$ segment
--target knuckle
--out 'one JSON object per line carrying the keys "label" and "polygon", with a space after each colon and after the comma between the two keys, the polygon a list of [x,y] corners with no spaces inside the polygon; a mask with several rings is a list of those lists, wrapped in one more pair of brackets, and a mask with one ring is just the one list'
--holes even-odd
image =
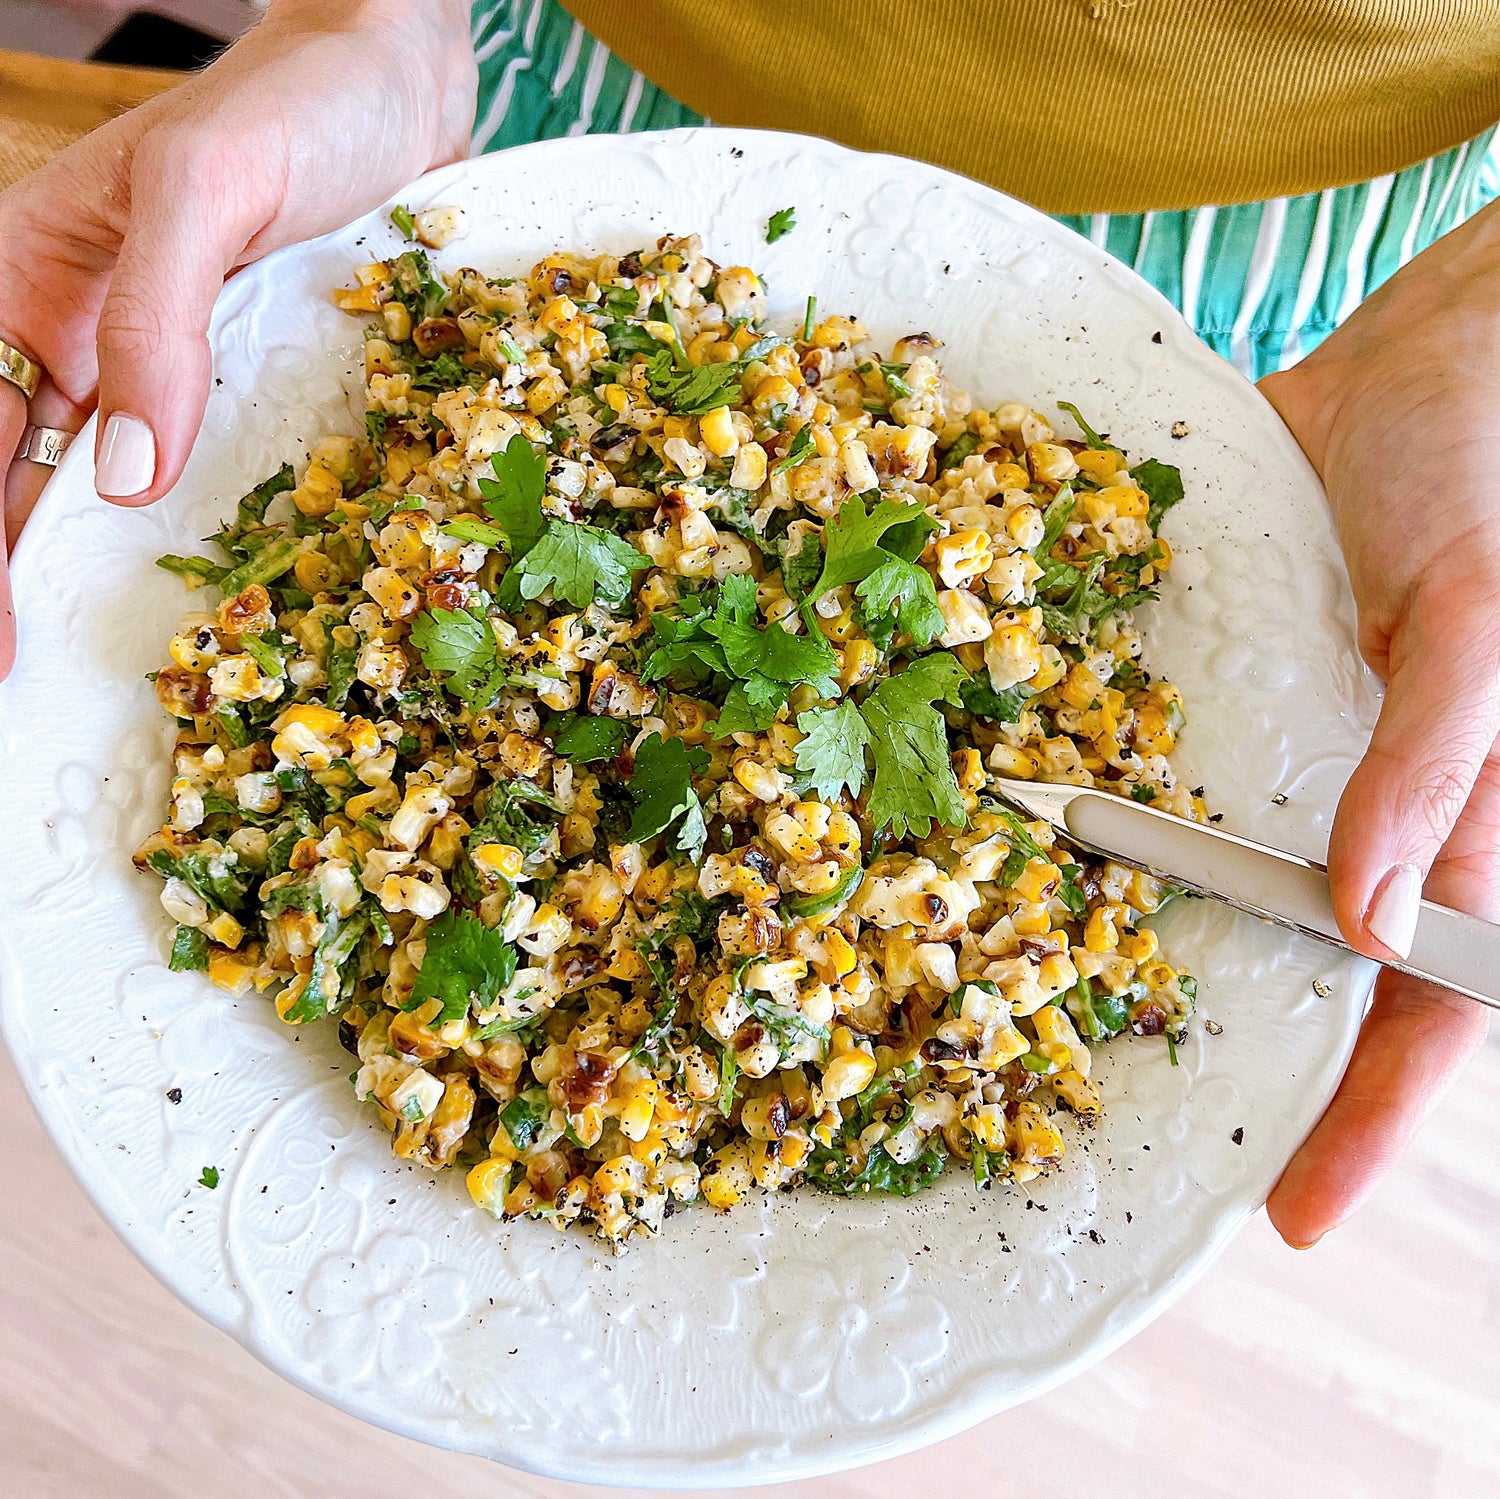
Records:
{"label": "knuckle", "polygon": [[101,311],[98,324],[98,342],[101,349],[116,352],[147,352],[160,348],[166,340],[165,308],[143,283],[132,282],[113,288]]}

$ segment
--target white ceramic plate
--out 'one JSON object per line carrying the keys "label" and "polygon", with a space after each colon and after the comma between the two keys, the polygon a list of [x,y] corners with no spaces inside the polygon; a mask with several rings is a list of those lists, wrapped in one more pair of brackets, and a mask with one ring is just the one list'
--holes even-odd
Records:
{"label": "white ceramic plate", "polygon": [[[980,1194],[957,1172],[918,1201],[835,1201],[807,1192],[747,1203],[726,1217],[691,1210],[620,1259],[538,1224],[500,1225],[470,1207],[461,1179],[397,1165],[372,1117],[355,1104],[332,1026],[289,1032],[262,998],[231,999],[196,975],[171,976],[156,882],[132,871],[129,852],[163,815],[170,732],[145,678],[186,601],[155,556],[194,549],[244,491],[325,431],[359,429],[358,323],[332,309],[326,292],[398,240],[380,213],[251,267],[224,291],[212,324],[217,379],[202,435],[174,495],[145,512],[109,508],[92,495],[89,433],[71,450],[22,540],[15,566],[21,664],[0,695],[0,819],[8,847],[1,911],[5,1034],[43,1120],[103,1215],[176,1294],[292,1380],[354,1413],[409,1436],[579,1481],[724,1486],[806,1476],[890,1456],[951,1433],[1059,1382],[1130,1337],[1203,1269],[1263,1198],[1328,1099],[1347,1058],[1369,982],[1369,967],[1203,902],[1182,902],[1160,922],[1168,954],[1201,975],[1200,1016],[1174,1070],[1161,1040],[1121,1039],[1101,1059],[1108,1116],[1049,1182]],[[715,259],[763,268],[784,327],[816,292],[824,310],[856,312],[882,341],[924,328],[946,340],[946,368],[985,401],[1071,399],[1127,449],[1182,464],[1188,496],[1166,525],[1178,559],[1149,627],[1149,662],[1181,685],[1190,710],[1182,757],[1231,827],[1315,856],[1376,704],[1352,644],[1352,609],[1319,486],[1286,430],[1252,387],[1197,343],[1164,299],[1085,240],[983,187],[908,160],[854,154],[817,140],[723,129],[550,142],[443,169],[400,196],[412,206],[461,203],[473,229],[438,259],[516,274],[556,247],[628,250],[670,232],[701,231]],[[773,247],[762,242],[768,214],[793,204],[797,228]],[[216,1192],[194,1185],[205,1164],[222,1172]]]}

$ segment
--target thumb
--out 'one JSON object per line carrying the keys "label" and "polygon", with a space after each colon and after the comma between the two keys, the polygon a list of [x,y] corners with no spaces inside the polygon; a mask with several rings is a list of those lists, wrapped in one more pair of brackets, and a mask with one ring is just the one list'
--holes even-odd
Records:
{"label": "thumb", "polygon": [[1500,625],[1494,605],[1461,584],[1455,589],[1417,587],[1391,642],[1392,669],[1383,706],[1368,749],[1341,798],[1330,842],[1329,865],[1335,911],[1345,937],[1359,950],[1374,958],[1407,957],[1416,925],[1423,881],[1469,798],[1482,765],[1500,733]]}
{"label": "thumb", "polygon": [[164,131],[143,138],[132,165],[130,215],[97,329],[99,379],[96,487],[101,497],[133,506],[159,498],[179,477],[202,419],[211,380],[211,357],[207,336],[210,315],[225,276],[249,238],[222,149],[183,143],[179,133]]}

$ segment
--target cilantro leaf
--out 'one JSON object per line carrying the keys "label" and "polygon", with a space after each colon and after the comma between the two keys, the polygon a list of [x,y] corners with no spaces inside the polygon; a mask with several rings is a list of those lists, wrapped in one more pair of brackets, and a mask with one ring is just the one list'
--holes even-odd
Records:
{"label": "cilantro leaf", "polygon": [[[890,554],[881,549],[880,540],[891,529],[926,516],[921,506],[911,503],[898,503],[879,497],[877,491],[849,496],[825,527],[823,541],[825,555],[823,570],[807,596],[815,599],[841,584],[860,581],[881,566]],[[872,495],[876,502],[867,509],[867,502]]]}
{"label": "cilantro leaf", "polygon": [[575,764],[587,764],[616,758],[623,748],[626,737],[626,726],[619,720],[574,713],[557,718],[550,727],[554,751]]}
{"label": "cilantro leaf", "polygon": [[775,692],[763,692],[759,701],[752,701],[745,684],[736,683],[730,688],[713,729],[716,738],[725,738],[735,733],[750,732],[764,732],[773,724],[788,695],[786,688],[780,684],[770,683],[764,678],[757,678],[757,685],[763,689],[772,688]]}
{"label": "cilantro leaf", "polygon": [[963,800],[950,763],[945,722],[934,703],[960,704],[959,691],[968,674],[952,655],[938,652],[915,661],[905,672],[884,681],[872,691],[860,709],[869,733],[875,774],[868,803],[869,815],[876,828],[889,826],[899,838],[913,831],[925,837],[934,821],[957,828],[966,822]]}
{"label": "cilantro leaf", "polygon": [[1149,458],[1130,471],[1131,477],[1139,488],[1145,492],[1149,500],[1148,522],[1153,532],[1157,531],[1166,512],[1183,498],[1184,490],[1180,470]]}
{"label": "cilantro leaf", "polygon": [[723,615],[717,615],[704,626],[722,645],[726,663],[734,676],[748,683],[759,677],[790,686],[806,682],[826,696],[836,691],[837,660],[829,643],[819,631],[809,629],[806,635],[794,636],[778,623],[773,623],[763,630]]}
{"label": "cilantro leaf", "polygon": [[821,572],[823,557],[819,534],[813,530],[803,531],[795,546],[788,545],[781,553],[783,583],[789,596],[799,600],[805,597],[808,589]]}
{"label": "cilantro leaf", "polygon": [[1076,502],[1074,492],[1069,484],[1064,483],[1043,512],[1044,531],[1042,537],[1033,551],[1033,555],[1045,565],[1070,518]]}
{"label": "cilantro leaf", "polygon": [[962,465],[968,457],[979,449],[980,439],[976,433],[966,430],[947,449],[942,456],[939,465],[940,474]]}
{"label": "cilantro leaf", "polygon": [[853,797],[859,794],[866,777],[865,752],[870,742],[869,730],[858,708],[849,699],[832,706],[812,709],[799,715],[797,725],[804,737],[796,749],[796,766],[822,801],[833,803],[845,787]]}
{"label": "cilantro leaf", "polygon": [[977,716],[1002,724],[1018,722],[1027,700],[1035,694],[1023,684],[1018,684],[1000,693],[995,692],[987,677],[972,677],[960,687],[960,696],[964,707]]}
{"label": "cilantro leaf", "polygon": [[718,407],[728,405],[740,395],[740,364],[735,361],[678,369],[674,364],[672,350],[659,348],[647,361],[647,380],[649,393],[654,401],[682,415],[702,415]]}
{"label": "cilantro leaf", "polygon": [[462,611],[431,609],[419,613],[411,628],[411,639],[429,671],[449,673],[445,684],[447,689],[470,705],[487,703],[504,683],[504,673],[499,664],[494,636],[486,617],[474,610]]}
{"label": "cilantro leaf", "polygon": [[816,447],[810,426],[803,426],[795,435],[784,457],[773,466],[771,470],[772,475],[783,473],[816,453]]}
{"label": "cilantro leaf", "polygon": [[770,215],[765,235],[765,242],[772,245],[792,230],[795,226],[796,208],[791,206],[776,211]]}
{"label": "cilantro leaf", "polygon": [[220,1172],[215,1166],[205,1166],[197,1184],[211,1190],[216,1189],[220,1180]]}
{"label": "cilantro leaf", "polygon": [[326,701],[328,707],[336,711],[342,710],[352,687],[357,678],[357,651],[353,646],[341,646],[335,638],[335,626],[331,623],[325,623],[326,661],[326,671],[328,682]]}
{"label": "cilantro leaf", "polygon": [[931,576],[924,568],[892,555],[860,584],[855,592],[864,604],[870,639],[888,651],[895,629],[905,632],[916,647],[925,647],[944,630],[945,624]]}
{"label": "cilantro leaf", "polygon": [[518,960],[516,949],[506,942],[500,930],[486,927],[480,919],[450,907],[426,929],[426,950],[411,993],[403,1008],[413,1010],[432,998],[439,998],[443,1007],[433,1026],[464,1018],[474,1003],[481,1009],[493,1007],[515,975]]}
{"label": "cilantro leaf", "polygon": [[1120,451],[1096,432],[1082,416],[1077,407],[1069,402],[1060,401],[1056,403],[1060,409],[1069,413],[1074,419],[1083,433],[1089,448],[1101,451]]}
{"label": "cilantro leaf", "polygon": [[545,461],[522,434],[515,433],[504,448],[492,455],[491,464],[496,476],[495,480],[479,479],[478,486],[486,501],[485,508],[504,530],[513,562],[524,556],[543,535],[547,523],[542,513],[541,502],[545,489]]}
{"label": "cilantro leaf", "polygon": [[612,607],[620,607],[630,595],[632,573],[650,568],[652,562],[633,546],[607,531],[581,523],[549,521],[539,540],[527,550],[516,568],[521,596],[533,601],[550,587],[555,596],[578,608],[585,608],[598,597]]}
{"label": "cilantro leaf", "polygon": [[177,972],[206,969],[208,960],[208,940],[202,931],[186,926],[178,926],[175,933],[169,961],[170,971]]}
{"label": "cilantro leaf", "polygon": [[692,776],[703,771],[710,761],[707,752],[697,747],[690,748],[678,739],[664,740],[659,733],[650,734],[638,747],[628,789],[637,805],[627,835],[630,842],[639,842],[665,831],[681,818],[676,835],[676,847],[696,860],[701,854],[707,831],[701,804],[692,787]]}

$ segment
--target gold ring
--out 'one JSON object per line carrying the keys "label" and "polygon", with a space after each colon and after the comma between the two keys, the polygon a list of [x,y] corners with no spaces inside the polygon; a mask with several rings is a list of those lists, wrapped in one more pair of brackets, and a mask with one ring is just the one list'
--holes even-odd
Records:
{"label": "gold ring", "polygon": [[41,379],[41,367],[16,348],[0,338],[0,378],[16,387],[28,402],[35,394]]}

